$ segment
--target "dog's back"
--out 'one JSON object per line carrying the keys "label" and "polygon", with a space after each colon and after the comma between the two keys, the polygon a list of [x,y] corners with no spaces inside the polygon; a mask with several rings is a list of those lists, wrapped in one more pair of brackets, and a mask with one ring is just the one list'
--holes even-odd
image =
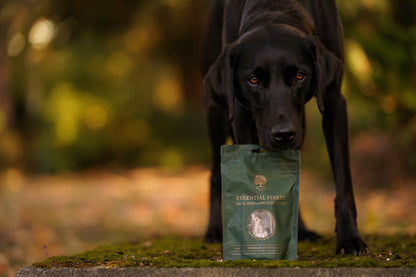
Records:
{"label": "dog's back", "polygon": [[[291,20],[294,25],[302,29],[306,32],[315,34],[326,48],[343,61],[343,31],[337,8],[333,1],[319,0],[309,1],[311,0],[261,0],[257,1],[237,0],[214,0],[211,8],[209,25],[204,45],[202,61],[202,71],[205,75],[210,65],[212,65],[226,44],[234,42],[249,26],[256,16],[260,17],[264,20],[264,13],[275,13],[274,16],[278,13],[279,20]],[[249,25],[244,27],[241,25]]]}

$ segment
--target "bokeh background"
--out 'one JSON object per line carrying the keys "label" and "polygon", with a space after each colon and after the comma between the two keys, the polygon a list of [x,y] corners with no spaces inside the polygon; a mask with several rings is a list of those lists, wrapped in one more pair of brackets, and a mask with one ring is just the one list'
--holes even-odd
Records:
{"label": "bokeh background", "polygon": [[[210,162],[202,99],[202,76],[200,72],[203,40],[210,6],[208,0],[134,0],[106,1],[1,0],[0,5],[0,276],[13,275],[16,269],[49,256],[74,253],[104,244],[171,234],[202,237],[208,218],[208,183]],[[412,0],[351,0],[338,2],[345,33],[345,75],[343,91],[348,101],[353,179],[359,213],[359,225],[362,233],[416,233],[415,197],[416,183],[416,2]],[[308,225],[321,233],[332,234],[334,226],[333,209],[334,188],[316,103],[312,100],[308,106],[307,138],[302,153],[301,205]]]}

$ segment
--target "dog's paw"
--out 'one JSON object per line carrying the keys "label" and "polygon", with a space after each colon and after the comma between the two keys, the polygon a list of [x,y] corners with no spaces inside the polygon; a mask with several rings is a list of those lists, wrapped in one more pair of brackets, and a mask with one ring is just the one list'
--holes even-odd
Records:
{"label": "dog's paw", "polygon": [[337,248],[336,253],[339,254],[352,254],[358,256],[362,254],[368,254],[369,251],[367,245],[363,242],[361,238],[356,238],[352,239],[349,239],[337,242]]}
{"label": "dog's paw", "polygon": [[216,237],[214,236],[210,236],[206,235],[204,239],[205,242],[208,243],[220,243],[222,242],[222,238]]}
{"label": "dog's paw", "polygon": [[298,230],[298,241],[302,241],[313,242],[315,243],[320,241],[322,238],[323,237],[313,231],[311,231],[307,229],[301,229],[303,230]]}
{"label": "dog's paw", "polygon": [[208,230],[205,236],[204,241],[208,243],[221,243],[222,241],[222,230],[218,230],[218,228],[214,229],[212,229]]}

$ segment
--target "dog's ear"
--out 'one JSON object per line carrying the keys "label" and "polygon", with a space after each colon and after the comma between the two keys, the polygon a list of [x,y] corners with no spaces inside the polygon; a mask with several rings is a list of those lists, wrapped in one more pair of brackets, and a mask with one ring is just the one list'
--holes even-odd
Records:
{"label": "dog's ear", "polygon": [[316,88],[316,95],[318,107],[321,113],[324,113],[325,107],[325,101],[331,93],[335,93],[342,84],[343,66],[343,62],[331,52],[324,47],[317,37],[312,38],[311,52],[313,57],[315,70]]}
{"label": "dog's ear", "polygon": [[234,106],[235,102],[234,87],[234,49],[233,45],[228,45],[223,50],[213,65],[209,68],[208,72],[205,77],[204,82],[204,86],[206,97],[209,97],[216,102],[228,108],[228,118],[231,123],[234,118]]}

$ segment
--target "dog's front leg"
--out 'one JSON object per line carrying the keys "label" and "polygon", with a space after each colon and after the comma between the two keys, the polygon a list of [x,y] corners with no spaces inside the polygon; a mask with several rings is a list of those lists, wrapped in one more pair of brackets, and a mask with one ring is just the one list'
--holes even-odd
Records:
{"label": "dog's front leg", "polygon": [[348,124],[345,98],[339,92],[325,100],[325,110],[323,114],[323,127],[335,180],[336,188],[335,209],[337,241],[337,253],[349,253],[357,255],[368,251],[366,244],[362,240],[359,235],[356,220],[357,215],[353,192],[349,161]]}
{"label": "dog's front leg", "polygon": [[210,208],[208,228],[204,239],[208,242],[222,242],[222,218],[221,214],[222,210],[221,201],[221,193],[220,148],[223,143],[224,144],[229,132],[228,124],[227,109],[212,101],[207,105],[207,112],[209,139],[210,139],[212,154],[212,166],[210,182]]}

